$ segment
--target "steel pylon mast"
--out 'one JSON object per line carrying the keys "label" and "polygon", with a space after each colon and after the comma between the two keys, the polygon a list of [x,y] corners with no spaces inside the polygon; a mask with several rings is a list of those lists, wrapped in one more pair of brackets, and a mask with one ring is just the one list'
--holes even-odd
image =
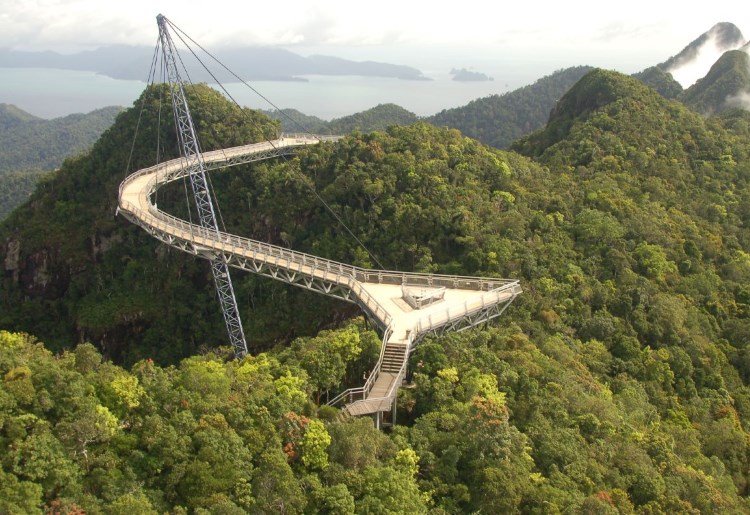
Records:
{"label": "steel pylon mast", "polygon": [[[185,168],[188,172],[201,226],[219,233],[219,228],[206,176],[206,166],[200,148],[195,128],[190,114],[183,83],[179,73],[176,58],[177,52],[168,30],[168,20],[160,13],[157,18],[163,57],[166,66],[177,132],[182,155],[185,160]],[[221,253],[211,259],[211,269],[228,333],[236,358],[244,357],[247,353],[247,346],[226,257]]]}

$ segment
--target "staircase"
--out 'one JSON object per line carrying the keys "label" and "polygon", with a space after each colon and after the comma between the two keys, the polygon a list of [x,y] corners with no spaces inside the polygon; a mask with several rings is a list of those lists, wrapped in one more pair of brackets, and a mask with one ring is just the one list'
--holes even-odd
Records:
{"label": "staircase", "polygon": [[379,414],[378,422],[383,412],[389,411],[393,408],[397,391],[404,379],[406,371],[406,364],[412,339],[407,335],[404,341],[394,336],[391,326],[386,331],[380,358],[367,380],[364,386],[347,390],[329,402],[329,405],[344,405],[339,420],[343,420],[351,416],[358,416],[372,414]]}
{"label": "staircase", "polygon": [[402,367],[406,356],[407,344],[388,342],[384,351],[380,369],[381,373],[386,372],[396,374],[398,374]]}

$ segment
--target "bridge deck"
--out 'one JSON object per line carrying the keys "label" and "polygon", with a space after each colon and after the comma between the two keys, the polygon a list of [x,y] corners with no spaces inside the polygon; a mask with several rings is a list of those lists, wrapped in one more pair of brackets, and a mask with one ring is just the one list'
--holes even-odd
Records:
{"label": "bridge deck", "polygon": [[[468,319],[468,326],[499,315],[503,310],[490,311],[498,306],[510,303],[521,290],[517,281],[487,278],[475,278],[367,270],[226,233],[210,230],[177,218],[159,210],[151,201],[152,194],[162,185],[187,175],[191,170],[183,170],[184,161],[177,159],[132,174],[121,183],[118,210],[162,241],[188,252],[212,259],[222,254],[230,265],[357,303],[387,331],[383,344],[401,344],[407,346],[400,373],[380,371],[380,361],[362,392],[363,399],[348,405],[347,410],[353,415],[388,411],[404,376],[409,347],[420,335]],[[284,155],[292,149],[319,142],[318,138],[294,137],[202,154],[206,165],[212,169]],[[442,299],[419,309],[413,308],[403,297],[402,284],[414,284],[422,288],[440,287]]]}

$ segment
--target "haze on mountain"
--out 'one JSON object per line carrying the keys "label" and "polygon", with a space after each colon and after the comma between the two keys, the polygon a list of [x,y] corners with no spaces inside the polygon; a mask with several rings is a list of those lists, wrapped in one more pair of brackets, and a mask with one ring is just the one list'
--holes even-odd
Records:
{"label": "haze on mountain", "polygon": [[738,108],[750,110],[750,58],[750,54],[740,50],[731,50],[724,53],[711,68],[708,74],[685,91],[679,98],[684,103],[695,110],[707,116],[729,109]]}
{"label": "haze on mountain", "polygon": [[[315,55],[304,57],[286,49],[270,47],[245,47],[220,50],[215,55],[234,72],[245,80],[304,80],[304,75],[353,75],[375,77],[387,77],[411,80],[428,80],[420,71],[413,67],[370,61],[354,61],[331,56]],[[150,62],[154,48],[134,46],[116,45],[70,54],[62,54],[51,51],[40,52],[0,49],[0,67],[41,68],[54,68],[97,72],[116,79],[145,80],[144,63]],[[189,52],[182,57],[189,69],[194,70],[192,80],[196,82],[214,82],[214,78],[204,70]],[[237,82],[236,78],[220,70],[215,74],[220,82]],[[214,64],[210,56],[198,52],[199,59]]]}
{"label": "haze on mountain", "polygon": [[675,80],[681,84],[684,89],[691,86],[699,79],[705,75],[709,67],[718,60],[724,52],[741,48],[747,43],[740,30],[733,23],[723,22],[715,25],[708,31],[689,44],[681,52],[657,66],[666,72],[671,73]]}

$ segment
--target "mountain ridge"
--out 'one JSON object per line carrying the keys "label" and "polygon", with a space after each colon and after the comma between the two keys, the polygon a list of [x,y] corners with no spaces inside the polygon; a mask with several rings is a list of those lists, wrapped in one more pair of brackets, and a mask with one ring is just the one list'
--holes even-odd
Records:
{"label": "mountain ridge", "polygon": [[671,57],[664,62],[657,65],[658,68],[668,72],[681,66],[693,60],[697,57],[703,46],[710,42],[714,42],[722,54],[724,51],[741,47],[747,43],[740,29],[734,24],[727,22],[720,22],[691,42],[677,54]]}
{"label": "mountain ridge", "polygon": [[[750,55],[742,50],[731,50],[724,53],[713,65],[706,76],[699,80],[679,96],[679,100],[705,116],[709,116],[729,108],[742,107],[742,103],[733,105],[731,99],[735,99],[742,95],[750,95]],[[749,104],[744,104],[746,109]]]}
{"label": "mountain ridge", "polygon": [[[396,78],[407,80],[430,80],[418,69],[408,66],[369,61],[354,61],[336,57],[316,55],[305,57],[285,49],[272,47],[246,47],[223,50],[217,54],[227,66],[246,80],[302,81],[304,75],[355,75]],[[7,48],[0,49],[0,67],[44,67],[97,72],[116,79],[131,80],[144,80],[143,62],[150,62],[153,49],[143,46],[114,45],[67,55],[50,51],[40,52],[20,51]],[[196,64],[194,82],[213,82],[214,78]],[[220,72],[217,76],[221,82],[236,82],[237,78]],[[190,54],[183,57],[189,66],[195,62]]]}
{"label": "mountain ridge", "polygon": [[0,104],[0,140],[4,141],[0,152],[0,220],[6,217],[13,209],[26,201],[31,194],[37,181],[46,174],[58,168],[65,159],[88,149],[113,122],[116,116],[122,109],[114,106],[99,109],[83,114],[75,114],[48,120],[36,117],[11,104]]}

